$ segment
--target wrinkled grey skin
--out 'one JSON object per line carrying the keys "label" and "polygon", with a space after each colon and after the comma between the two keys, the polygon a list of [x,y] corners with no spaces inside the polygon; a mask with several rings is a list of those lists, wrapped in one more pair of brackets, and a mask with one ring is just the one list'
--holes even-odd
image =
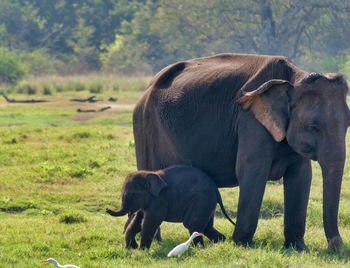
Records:
{"label": "wrinkled grey skin", "polygon": [[136,153],[138,169],[157,170],[173,164],[186,164],[200,168],[210,176],[218,187],[240,187],[239,201],[237,215],[237,224],[233,234],[233,239],[236,243],[246,245],[251,243],[257,226],[260,209],[267,181],[283,178],[284,192],[284,225],[285,247],[293,246],[300,251],[307,248],[304,242],[305,225],[312,173],[310,159],[317,160],[322,168],[323,182],[323,218],[325,234],[330,248],[338,248],[342,243],[337,221],[341,184],[345,159],[345,137],[350,119],[346,98],[348,87],[343,77],[338,74],[328,74],[310,73],[303,71],[287,58],[278,56],[235,54],[221,54],[215,56],[190,60],[176,63],[165,68],[154,77],[134,110],[133,121]]}
{"label": "wrinkled grey skin", "polygon": [[[162,221],[175,222],[182,222],[191,234],[196,231],[204,234],[211,240],[215,242],[221,240],[225,240],[225,236],[219,232],[213,227],[214,213],[218,202],[224,214],[233,225],[233,221],[228,216],[223,206],[220,194],[216,186],[210,178],[199,169],[187,166],[178,165],[154,172],[148,171],[140,171],[129,174],[126,178],[122,191],[122,205],[120,211],[113,211],[107,208],[106,212],[113,216],[121,216],[138,212],[130,216],[125,226],[125,233],[126,247],[137,248],[137,243],[134,236],[141,231],[141,237],[140,248],[150,247],[154,236]],[[203,244],[202,237],[197,237],[194,242]]]}

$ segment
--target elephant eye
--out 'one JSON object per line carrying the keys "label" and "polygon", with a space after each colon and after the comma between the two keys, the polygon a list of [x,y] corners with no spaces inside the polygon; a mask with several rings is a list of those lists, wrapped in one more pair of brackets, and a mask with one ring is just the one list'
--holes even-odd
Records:
{"label": "elephant eye", "polygon": [[314,134],[319,134],[320,132],[320,130],[318,126],[310,124],[311,125],[308,125],[306,126],[306,130],[313,133]]}

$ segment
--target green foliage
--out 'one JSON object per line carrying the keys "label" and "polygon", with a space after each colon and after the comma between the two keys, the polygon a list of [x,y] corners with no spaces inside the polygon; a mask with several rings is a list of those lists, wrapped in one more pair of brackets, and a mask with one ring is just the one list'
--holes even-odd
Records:
{"label": "green foliage", "polygon": [[50,85],[44,84],[43,87],[43,94],[46,95],[51,95],[52,93],[52,87]]}
{"label": "green foliage", "polygon": [[347,53],[344,58],[345,58],[345,62],[341,65],[341,71],[345,76],[347,80],[350,80],[350,51],[347,51]]}
{"label": "green foliage", "polygon": [[29,83],[25,82],[21,82],[16,86],[17,92],[18,93],[23,94],[32,95],[36,94],[38,91],[37,86],[34,84]]}
{"label": "green foliage", "polygon": [[131,92],[141,92],[145,90],[151,78],[147,76],[127,76],[115,75],[93,74],[88,75],[60,76],[55,75],[51,75],[36,77],[29,76],[21,81],[15,86],[9,86],[4,88],[4,92],[11,93],[15,92],[19,94],[34,94],[53,95],[56,91],[57,93],[70,92],[76,92],[80,94],[102,94],[109,95],[108,98],[116,95],[121,96],[127,92],[127,95],[130,96]]}
{"label": "green foliage", "polygon": [[92,84],[91,83],[89,90],[90,93],[97,94],[102,92],[103,90],[103,84],[100,82],[96,82]]}
{"label": "green foliage", "polygon": [[82,223],[87,222],[87,218],[80,214],[76,212],[70,211],[59,216],[59,222],[62,223],[69,224],[78,223]]}
{"label": "green foliage", "polygon": [[22,212],[26,210],[31,208],[35,208],[35,206],[32,201],[24,200],[19,201],[15,201],[11,199],[7,200],[0,200],[0,211],[10,213],[17,213]]}
{"label": "green foliage", "polygon": [[337,71],[344,62],[343,52],[349,48],[349,35],[350,21],[347,11],[350,5],[345,1],[340,0],[328,1],[299,0],[291,1],[279,0],[275,1],[191,0],[187,1],[173,0],[146,0],[140,1],[134,0],[58,1],[0,0],[0,46],[11,48],[21,52],[19,56],[23,64],[31,75],[84,73],[102,70],[109,73],[130,74],[148,74],[156,72],[167,65],[180,60],[206,56],[224,52],[232,52],[283,55],[289,57],[307,70],[332,72]]}
{"label": "green foliage", "polygon": [[80,82],[76,82],[74,85],[74,90],[78,92],[83,91],[85,88],[84,84]]}
{"label": "green foliage", "polygon": [[14,83],[23,77],[25,73],[25,69],[23,65],[20,62],[16,54],[8,49],[4,47],[0,47],[0,82],[10,83]]}
{"label": "green foliage", "polygon": [[26,65],[28,71],[27,73],[31,75],[36,75],[53,74],[57,72],[63,73],[64,68],[68,68],[66,67],[64,62],[51,55],[44,49],[40,49],[30,52],[24,52],[19,55],[19,57],[21,61],[24,65]]}
{"label": "green foliage", "polygon": [[88,138],[92,135],[88,132],[77,132],[79,133],[75,133],[73,136],[73,138],[77,138],[81,139]]}
{"label": "green foliage", "polygon": [[342,54],[336,55],[334,56],[326,55],[322,57],[320,57],[318,63],[316,63],[317,67],[320,72],[325,72],[332,73],[341,71],[341,70],[346,62],[346,55]]}

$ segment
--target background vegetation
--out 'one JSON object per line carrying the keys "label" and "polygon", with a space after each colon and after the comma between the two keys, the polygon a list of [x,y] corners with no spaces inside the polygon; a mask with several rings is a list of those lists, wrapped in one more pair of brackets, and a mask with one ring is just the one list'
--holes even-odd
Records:
{"label": "background vegetation", "polygon": [[[56,1],[46,0],[0,0],[0,54],[12,54],[14,59],[19,60],[21,67],[16,75],[19,79],[24,73],[36,75],[41,74],[69,74],[101,71],[121,74],[154,73],[174,61],[226,52],[257,53],[263,54],[284,55],[294,60],[302,67],[312,71],[345,71],[349,74],[350,24],[350,2],[341,0],[249,0],[245,1],[227,0],[210,1],[206,0],[88,0],[84,1],[72,0],[60,0]],[[1,81],[14,82],[13,72],[9,71],[8,77],[0,70]],[[12,64],[0,57],[0,65]]]}

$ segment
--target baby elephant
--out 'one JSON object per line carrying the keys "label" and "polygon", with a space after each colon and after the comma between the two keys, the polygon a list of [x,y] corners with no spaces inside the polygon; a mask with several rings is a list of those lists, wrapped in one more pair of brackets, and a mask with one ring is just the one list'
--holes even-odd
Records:
{"label": "baby elephant", "polygon": [[[223,212],[223,213],[230,222],[234,224],[227,214],[223,206],[221,197],[217,187],[208,175],[196,168],[180,165],[176,165],[156,172],[150,171],[139,171],[129,174],[125,180],[122,191],[122,208],[118,211],[106,210],[111,216],[121,216],[137,212],[131,219],[130,223],[126,224],[125,236],[126,242],[126,246],[135,248],[138,246],[135,239],[135,235],[141,231],[141,237],[140,248],[150,247],[155,233],[162,221],[175,222],[182,222],[191,234],[195,231],[202,233],[212,241],[225,240],[225,236],[219,232],[213,227],[214,213],[218,202]],[[202,237],[197,237],[195,243],[203,243]]]}

